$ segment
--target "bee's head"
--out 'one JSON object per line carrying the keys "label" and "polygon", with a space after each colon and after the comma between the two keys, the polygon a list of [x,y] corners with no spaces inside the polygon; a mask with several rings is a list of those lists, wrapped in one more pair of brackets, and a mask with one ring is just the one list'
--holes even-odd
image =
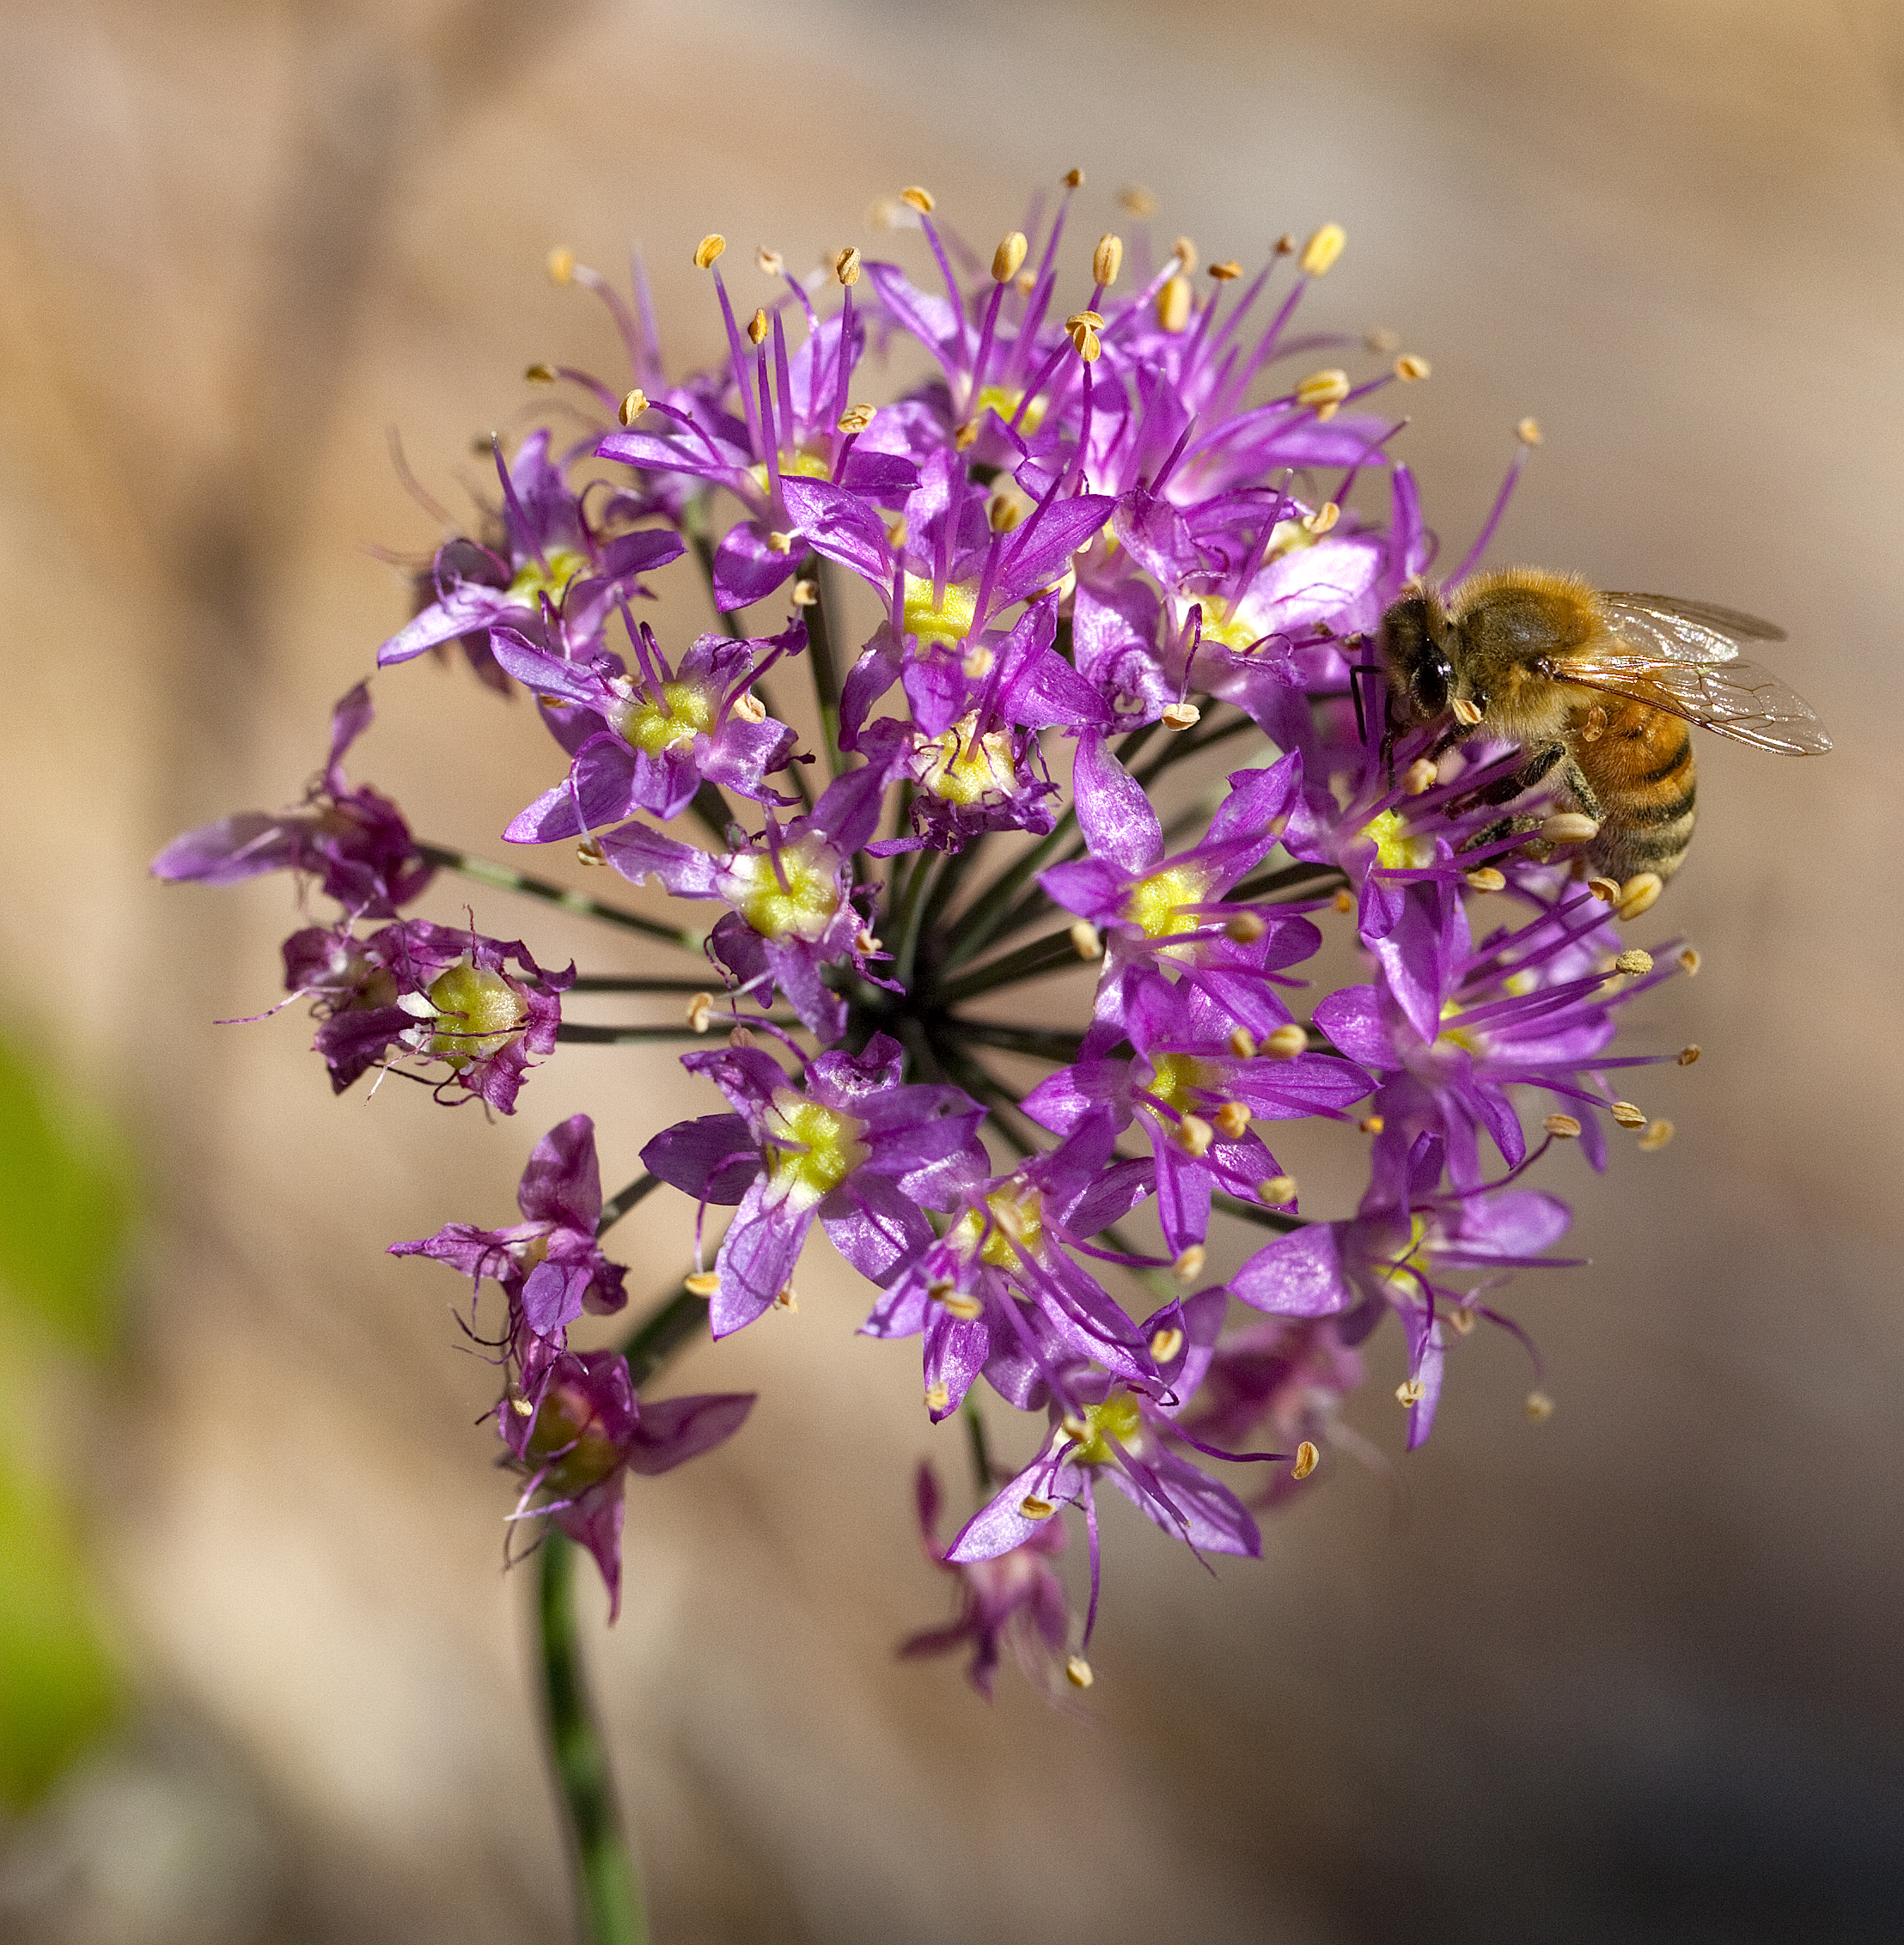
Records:
{"label": "bee's head", "polygon": [[1429,722],[1448,709],[1454,688],[1455,672],[1449,651],[1450,631],[1446,610],[1435,591],[1419,584],[1388,607],[1381,625],[1380,651],[1388,676],[1390,716],[1398,728]]}

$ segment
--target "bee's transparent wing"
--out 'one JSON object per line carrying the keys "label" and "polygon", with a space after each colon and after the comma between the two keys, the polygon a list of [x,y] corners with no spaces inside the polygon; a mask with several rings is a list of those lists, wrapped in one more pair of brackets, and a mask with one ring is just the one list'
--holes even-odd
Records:
{"label": "bee's transparent wing", "polygon": [[1785,640],[1785,631],[1772,623],[1711,603],[1657,594],[1608,592],[1601,599],[1617,634],[1637,653],[1671,662],[1722,663],[1736,659],[1742,642]]}
{"label": "bee's transparent wing", "polygon": [[1832,748],[1831,740],[1809,704],[1770,672],[1748,662],[1664,659],[1648,654],[1607,654],[1567,661],[1561,670],[1565,680],[1623,696],[1764,749],[1791,754],[1816,753]]}

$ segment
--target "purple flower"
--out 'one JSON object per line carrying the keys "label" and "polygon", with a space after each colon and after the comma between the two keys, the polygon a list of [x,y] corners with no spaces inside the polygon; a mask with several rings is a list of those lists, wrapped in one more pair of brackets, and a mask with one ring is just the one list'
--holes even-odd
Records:
{"label": "purple flower", "polygon": [[511,1333],[518,1319],[538,1337],[557,1338],[582,1314],[609,1314],[625,1307],[624,1268],[607,1259],[595,1241],[603,1203],[592,1119],[579,1113],[552,1129],[537,1143],[518,1186],[517,1200],[524,1222],[507,1229],[489,1231],[462,1223],[449,1223],[430,1238],[389,1246],[392,1255],[421,1255],[450,1265],[471,1277],[477,1290],[485,1277],[503,1288],[510,1305]]}
{"label": "purple flower", "polygon": [[560,1017],[559,995],[573,981],[574,971],[544,972],[520,942],[506,942],[414,919],[388,926],[361,940],[346,930],[306,929],[284,942],[287,988],[314,998],[320,1021],[314,1044],[329,1069],[334,1091],[343,1092],[372,1065],[408,1056],[445,1065],[449,1073],[436,1085],[481,1098],[503,1113],[510,1113],[531,1058],[552,1052]]}
{"label": "purple flower", "polygon": [[626,1474],[658,1475],[716,1447],[740,1429],[756,1394],[705,1394],[647,1402],[638,1399],[626,1359],[619,1351],[604,1350],[583,1353],[559,1352],[546,1361],[526,1391],[511,1390],[496,1407],[498,1429],[517,1470],[527,1476],[516,1518],[543,1514],[594,1556],[611,1596],[611,1623],[619,1614],[621,1577],[620,1545]]}
{"label": "purple flower", "polygon": [[784,766],[795,749],[795,731],[769,718],[749,692],[749,684],[784,654],[797,654],[805,646],[805,627],[796,620],[781,637],[739,642],[708,633],[697,638],[676,669],[670,669],[645,623],[632,632],[641,674],[632,678],[619,656],[607,653],[584,665],[549,654],[513,630],[498,627],[491,638],[499,664],[528,689],[587,713],[569,726],[571,737],[589,717],[602,724],[577,747],[569,777],[517,816],[503,833],[510,843],[538,843],[578,836],[644,811],[666,820],[685,810],[704,779],[754,801],[770,796],[764,777]]}
{"label": "purple flower", "polygon": [[[1159,1380],[1150,1387],[1126,1385],[1102,1373],[1067,1373],[1065,1400],[1053,1398],[1048,1436],[1041,1453],[967,1524],[947,1552],[947,1559],[959,1564],[992,1558],[1022,1546],[1065,1505],[1083,1505],[1091,1550],[1093,1597],[1084,1633],[1088,1643],[1095,1618],[1098,1576],[1097,1523],[1093,1494],[1095,1480],[1105,1478],[1160,1527],[1199,1551],[1259,1557],[1261,1541],[1254,1521],[1236,1496],[1184,1455],[1186,1450],[1204,1451],[1175,1421],[1210,1363],[1227,1299],[1219,1288],[1156,1312],[1144,1326],[1156,1359]],[[1212,1456],[1266,1458],[1272,1455],[1215,1453]]]}
{"label": "purple flower", "polygon": [[961,1186],[983,1174],[986,1159],[975,1135],[983,1111],[956,1087],[900,1084],[901,1050],[888,1036],[875,1035],[861,1056],[826,1052],[808,1064],[801,1087],[759,1048],[735,1048],[684,1057],[683,1065],[715,1081],[738,1112],[674,1125],[648,1143],[642,1160],[655,1174],[704,1202],[739,1205],[719,1249],[710,1318],[717,1338],[752,1322],[787,1290],[803,1240],[816,1216],[839,1253],[862,1273],[880,1284],[935,1239],[925,1210],[949,1208]]}
{"label": "purple flower", "polygon": [[922,1540],[929,1560],[955,1578],[959,1591],[959,1613],[951,1624],[909,1637],[897,1652],[908,1659],[971,1649],[967,1679],[990,1701],[1003,1647],[1009,1644],[1027,1679],[1052,1696],[1061,1692],[1071,1625],[1069,1601],[1062,1582],[1050,1563],[1065,1551],[1068,1535],[1062,1520],[1050,1520],[1036,1528],[1023,1544],[993,1558],[961,1564],[951,1562],[937,1532],[942,1497],[932,1467],[922,1462],[917,1475],[916,1491]]}
{"label": "purple flower", "polygon": [[282,815],[251,812],[225,818],[174,840],[153,862],[150,871],[162,881],[229,884],[277,869],[308,873],[352,918],[388,918],[423,892],[433,876],[397,806],[369,787],[351,788],[341,764],[345,753],[374,718],[367,683],[359,683],[339,701],[333,712],[331,747],[326,768],[307,794],[305,810]]}
{"label": "purple flower", "polygon": [[378,650],[380,667],[406,661],[440,643],[503,623],[548,646],[572,654],[590,649],[616,605],[640,591],[638,577],[679,557],[686,549],[679,535],[662,528],[645,528],[611,536],[592,530],[579,497],[568,491],[560,466],[549,457],[549,434],[540,429],[525,439],[512,465],[505,467],[498,448],[496,463],[503,496],[504,547],[494,550],[462,538],[446,546],[436,556],[436,599]]}

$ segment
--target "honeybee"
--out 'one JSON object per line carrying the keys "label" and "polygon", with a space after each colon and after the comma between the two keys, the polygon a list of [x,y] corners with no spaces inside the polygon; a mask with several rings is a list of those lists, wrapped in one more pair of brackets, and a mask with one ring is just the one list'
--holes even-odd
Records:
{"label": "honeybee", "polygon": [[[1390,737],[1451,712],[1455,721],[1425,753],[1432,761],[1472,735],[1516,743],[1525,759],[1518,771],[1465,801],[1503,804],[1556,773],[1565,800],[1597,827],[1585,844],[1577,873],[1614,881],[1622,917],[1645,910],[1684,859],[1695,823],[1695,760],[1688,723],[1784,754],[1828,751],[1832,742],[1809,705],[1774,675],[1739,657],[1741,643],[1785,639],[1777,625],[1713,604],[1657,594],[1598,592],[1578,576],[1516,567],[1474,576],[1445,594],[1423,585],[1401,598],[1384,614],[1378,648],[1387,673]],[[1481,834],[1486,842],[1516,827],[1510,820]]]}

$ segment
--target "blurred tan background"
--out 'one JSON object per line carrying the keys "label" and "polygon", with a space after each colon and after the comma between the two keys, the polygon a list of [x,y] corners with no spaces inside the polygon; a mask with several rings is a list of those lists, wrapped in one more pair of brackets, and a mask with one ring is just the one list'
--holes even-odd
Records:
{"label": "blurred tan background", "polygon": [[[867,229],[875,197],[918,180],[981,243],[1076,163],[1082,246],[1136,180],[1214,258],[1338,220],[1351,239],[1311,320],[1394,330],[1435,363],[1404,443],[1452,564],[1485,511],[1523,412],[1547,430],[1496,554],[1723,601],[1788,623],[1779,664],[1839,734],[1835,754],[1799,765],[1703,741],[1702,836],[1662,912],[1707,955],[1632,1031],[1707,1058],[1633,1084],[1679,1138],[1595,1180],[1575,1155],[1552,1171],[1594,1267],[1518,1285],[1559,1411],[1530,1428],[1524,1364],[1505,1339],[1462,1347],[1433,1442],[1389,1485],[1347,1466],[1214,1579],[1140,1521],[1114,1516],[1088,1721],[1053,1715],[1009,1668],[988,1710],[949,1664],[895,1664],[892,1643],[944,1613],[911,1529],[910,1468],[931,1450],[962,1503],[961,1454],[918,1410],[916,1352],[853,1338],[860,1298],[812,1265],[801,1310],[685,1358],[670,1387],[763,1390],[733,1446],[631,1498],[628,1604],[594,1669],[668,1945],[733,1941],[1735,1941],[1895,1938],[1904,1907],[1903,1317],[1893,1118],[1904,1089],[1891,843],[1904,706],[1899,479],[1904,475],[1904,22],[1894,4],[1724,3],[957,4],[10,3],[0,14],[0,560],[7,587],[5,1018],[125,1122],[143,1155],[150,1210],[125,1347],[105,1371],[8,1386],[7,1436],[77,1496],[131,1707],[119,1732],[0,1838],[0,1938],[44,1945],[557,1939],[570,1922],[524,1658],[527,1576],[498,1573],[508,1481],[488,1470],[490,1373],[457,1347],[449,1274],[377,1254],[452,1217],[498,1222],[534,1135],[579,1107],[596,1114],[611,1186],[659,1120],[708,1106],[654,1061],[571,1048],[494,1128],[399,1085],[333,1101],[300,1017],[215,1027],[272,1002],[287,885],[160,891],[144,861],[187,825],[294,797],[323,753],[326,712],[406,612],[401,576],[368,550],[425,555],[440,535],[396,483],[387,429],[441,500],[466,507],[472,435],[519,425],[531,358],[619,369],[599,311],[540,272],[558,241],[613,274],[643,244],[676,370],[713,354],[716,321],[687,253],[708,229],[802,265]],[[422,663],[385,678],[352,774],[399,795],[421,831],[479,848],[555,772],[552,744],[462,673]],[[643,966],[522,902],[479,895],[483,928],[604,971]],[[656,1290],[686,1252],[679,1205],[616,1237]],[[1401,1431],[1381,1361],[1355,1421],[1391,1453]]]}

